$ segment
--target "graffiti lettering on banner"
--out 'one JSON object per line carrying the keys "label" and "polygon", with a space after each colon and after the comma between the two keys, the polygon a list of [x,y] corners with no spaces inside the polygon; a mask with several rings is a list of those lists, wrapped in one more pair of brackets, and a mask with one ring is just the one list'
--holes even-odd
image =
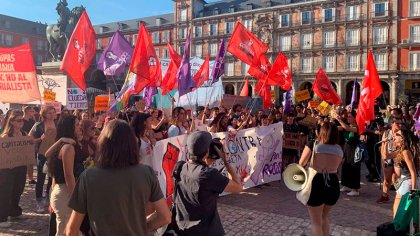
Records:
{"label": "graffiti lettering on banner", "polygon": [[60,102],[54,101],[45,101],[44,103],[44,107],[49,106],[51,106],[55,108],[57,114],[61,113],[62,104]]}
{"label": "graffiti lettering on banner", "polygon": [[328,115],[333,108],[333,107],[326,102],[324,101],[322,101],[317,108],[323,115]]}
{"label": "graffiti lettering on banner", "polygon": [[[264,183],[281,180],[281,175],[282,147],[283,141],[282,137],[283,129],[283,125],[281,122],[265,127],[252,128],[235,132],[224,132],[211,134],[215,137],[224,139],[224,150],[231,165],[240,176],[244,184],[244,188],[250,188]],[[157,142],[153,150],[153,168],[157,174],[161,188],[166,197],[170,197],[173,192],[172,172],[177,161],[188,159],[187,139],[188,135],[183,135],[166,139]],[[222,160],[217,160],[213,167],[222,170],[222,174],[228,176]]]}
{"label": "graffiti lettering on banner", "polygon": [[88,109],[88,106],[86,94],[82,89],[78,88],[68,88],[67,91],[67,104],[66,106],[68,110],[73,110],[77,109],[86,110]]}
{"label": "graffiti lettering on banner", "polygon": [[306,88],[305,90],[303,90],[295,92],[296,101],[299,102],[300,102],[311,99],[311,97],[309,92]]}
{"label": "graffiti lettering on banner", "polygon": [[315,100],[311,100],[309,103],[309,107],[312,108],[317,108],[319,105],[319,101]]}
{"label": "graffiti lettering on banner", "polygon": [[56,97],[56,93],[51,90],[47,89],[44,89],[43,94],[44,101],[55,101]]}
{"label": "graffiti lettering on banner", "polygon": [[14,168],[20,166],[34,165],[35,161],[34,157],[35,149],[33,138],[29,136],[24,136],[22,137],[0,138],[0,169],[9,169]]}
{"label": "graffiti lettering on banner", "polygon": [[107,95],[99,95],[95,97],[95,104],[94,108],[95,112],[98,111],[107,111],[109,106],[109,96]]}
{"label": "graffiti lettering on banner", "polygon": [[284,144],[283,142],[283,147],[288,149],[292,149],[301,150],[303,149],[305,144],[306,144],[306,136],[299,134],[301,133],[288,132],[284,132],[283,138]]}

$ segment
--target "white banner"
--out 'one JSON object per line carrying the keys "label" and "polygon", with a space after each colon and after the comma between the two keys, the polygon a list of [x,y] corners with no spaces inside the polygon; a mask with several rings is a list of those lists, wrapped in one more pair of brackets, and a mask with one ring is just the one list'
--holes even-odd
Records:
{"label": "white banner", "polygon": [[[224,150],[232,166],[241,177],[244,184],[244,188],[250,188],[260,184],[281,180],[282,150],[283,125],[281,122],[265,127],[260,127],[252,128],[235,132],[226,132],[211,134],[216,138],[221,138],[224,142]],[[179,136],[163,140],[156,143],[153,150],[153,167],[158,177],[161,188],[166,197],[170,196],[173,191],[173,185],[171,175],[177,160],[188,160],[187,135]],[[213,166],[221,171],[226,176],[228,176],[222,160],[218,160]]]}
{"label": "white banner", "polygon": [[88,108],[88,106],[86,94],[82,89],[78,88],[68,88],[67,91],[67,105],[66,105],[68,110],[74,110],[78,109],[83,110],[87,110]]}

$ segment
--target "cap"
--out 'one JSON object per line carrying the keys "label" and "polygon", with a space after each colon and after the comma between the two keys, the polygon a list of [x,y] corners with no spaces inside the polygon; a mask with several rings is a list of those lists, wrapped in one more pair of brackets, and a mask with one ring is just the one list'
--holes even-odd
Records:
{"label": "cap", "polygon": [[210,144],[212,140],[212,137],[210,133],[205,131],[197,131],[192,133],[188,136],[187,143],[189,153],[193,156],[201,156],[208,152],[210,147]]}

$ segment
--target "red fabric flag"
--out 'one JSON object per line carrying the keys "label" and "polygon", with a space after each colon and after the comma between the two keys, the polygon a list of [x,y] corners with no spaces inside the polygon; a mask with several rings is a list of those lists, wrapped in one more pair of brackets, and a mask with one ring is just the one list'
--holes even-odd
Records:
{"label": "red fabric flag", "polygon": [[193,78],[193,79],[196,83],[196,89],[198,89],[201,85],[205,84],[203,83],[209,79],[209,63],[210,57],[208,54],[204,62],[200,68],[196,73]]}
{"label": "red fabric flag", "polygon": [[162,79],[161,65],[157,56],[150,36],[146,28],[142,22],[139,30],[138,37],[131,62],[129,71],[135,73],[137,76],[136,81],[134,86],[136,94],[141,91],[147,86],[158,87],[161,85]]}
{"label": "red fabric flag", "polygon": [[375,99],[383,92],[380,81],[379,76],[375,64],[372,53],[373,52],[369,51],[368,56],[365,72],[364,78],[362,86],[361,91],[357,113],[356,119],[358,126],[358,130],[359,134],[364,133],[365,129],[365,124],[369,124],[371,120],[375,119],[374,109]]}
{"label": "red fabric flag", "polygon": [[280,52],[275,61],[267,77],[267,85],[273,85],[271,86],[279,85],[283,90],[287,91],[292,85],[292,77],[290,69],[288,63],[288,59],[284,54]]}
{"label": "red fabric flag", "polygon": [[266,44],[259,40],[254,34],[249,31],[239,22],[237,22],[227,47],[227,51],[248,65],[252,65],[256,66],[260,64],[259,62],[260,56],[264,54],[269,48]]}
{"label": "red fabric flag", "polygon": [[330,81],[321,67],[319,70],[315,78],[315,80],[312,88],[315,93],[316,93],[318,97],[327,102],[332,103],[337,105],[341,105],[343,103],[333,87],[332,86]]}
{"label": "red fabric flag", "polygon": [[251,65],[249,69],[248,70],[248,74],[249,74],[258,80],[266,80],[267,77],[272,66],[268,59],[267,58],[263,53],[260,57],[259,61],[258,59],[258,64]]}
{"label": "red fabric flag", "polygon": [[163,78],[161,87],[162,89],[162,95],[165,95],[172,90],[177,88],[177,83],[176,76],[182,59],[179,54],[175,51],[169,43],[167,43],[168,49],[170,54],[171,60],[169,64],[168,69],[164,77]]}
{"label": "red fabric flag", "polygon": [[96,52],[96,35],[92,25],[86,11],[84,11],[76,25],[74,30],[71,36],[65,53],[62,62],[59,69],[65,71],[77,86],[83,90],[87,89],[84,76],[85,71],[89,68],[91,60],[95,56]]}
{"label": "red fabric flag", "polygon": [[255,92],[262,98],[263,102],[263,109],[268,109],[272,106],[271,93],[271,86],[267,86],[266,83],[267,80],[258,80],[258,81],[255,87]]}
{"label": "red fabric flag", "polygon": [[249,85],[248,78],[246,78],[246,79],[243,86],[242,90],[240,94],[240,96],[248,96],[249,92]]}

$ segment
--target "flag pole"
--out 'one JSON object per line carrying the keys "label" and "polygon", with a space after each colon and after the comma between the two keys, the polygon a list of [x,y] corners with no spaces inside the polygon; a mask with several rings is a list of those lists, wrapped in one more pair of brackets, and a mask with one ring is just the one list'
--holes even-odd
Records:
{"label": "flag pole", "polygon": [[[250,111],[252,111],[252,110],[256,104],[257,99],[255,98],[257,97],[254,97],[252,105]],[[265,86],[267,79],[266,79],[260,89],[257,94],[259,95],[262,90]]]}

